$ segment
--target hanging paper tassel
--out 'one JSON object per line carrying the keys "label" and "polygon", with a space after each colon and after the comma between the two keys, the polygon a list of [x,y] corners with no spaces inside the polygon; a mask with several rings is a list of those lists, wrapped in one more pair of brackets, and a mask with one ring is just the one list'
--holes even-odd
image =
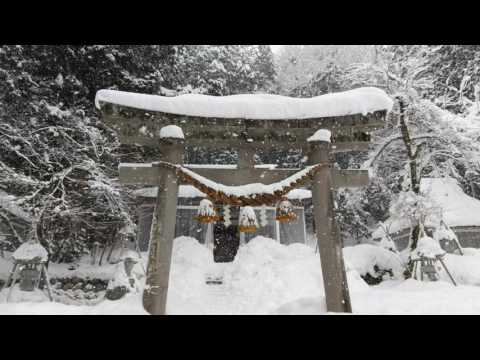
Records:
{"label": "hanging paper tassel", "polygon": [[240,209],[239,224],[239,231],[241,232],[250,233],[255,232],[258,228],[258,224],[256,216],[253,208],[249,206],[245,206],[247,207],[243,207]]}
{"label": "hanging paper tassel", "polygon": [[268,222],[267,215],[267,210],[265,205],[262,205],[260,213],[260,225],[263,227],[267,226]]}
{"label": "hanging paper tassel", "polygon": [[225,205],[223,209],[223,214],[225,227],[227,227],[228,228],[231,224],[231,216],[230,207],[229,205]]}
{"label": "hanging paper tassel", "polygon": [[281,222],[287,222],[298,219],[297,218],[297,216],[294,211],[292,203],[289,200],[285,199],[281,201],[280,201],[278,205],[277,204],[276,215],[276,220],[280,221]]}
{"label": "hanging paper tassel", "polygon": [[203,199],[200,203],[198,211],[198,215],[196,219],[200,222],[205,223],[211,223],[219,220],[219,217],[216,212],[213,204],[210,200],[206,199]]}

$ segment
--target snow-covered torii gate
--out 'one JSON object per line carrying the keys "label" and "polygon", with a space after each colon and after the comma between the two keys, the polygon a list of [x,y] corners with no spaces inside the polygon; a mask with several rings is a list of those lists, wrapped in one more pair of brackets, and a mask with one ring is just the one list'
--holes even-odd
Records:
{"label": "snow-covered torii gate", "polygon": [[[326,297],[327,312],[352,312],[342,252],[342,243],[334,219],[333,189],[344,187],[359,187],[368,184],[368,172],[364,170],[341,170],[332,168],[334,152],[367,151],[370,138],[369,131],[383,126],[386,114],[392,107],[392,101],[382,90],[374,88],[361,88],[345,92],[305,99],[259,94],[218,97],[191,94],[174,97],[166,97],[107,90],[97,91],[96,106],[101,112],[103,120],[117,132],[122,143],[159,147],[162,155],[161,161],[148,164],[120,164],[119,169],[120,182],[124,184],[159,186],[151,234],[146,286],[143,296],[145,309],[152,314],[165,314],[175,227],[178,185],[183,182],[193,185],[220,204],[253,205],[272,204],[294,188],[311,182],[315,224]],[[185,145],[216,149],[238,149],[238,169],[189,169],[183,166]],[[254,157],[256,149],[298,149],[308,156],[309,166],[304,169],[261,169],[254,166]]]}

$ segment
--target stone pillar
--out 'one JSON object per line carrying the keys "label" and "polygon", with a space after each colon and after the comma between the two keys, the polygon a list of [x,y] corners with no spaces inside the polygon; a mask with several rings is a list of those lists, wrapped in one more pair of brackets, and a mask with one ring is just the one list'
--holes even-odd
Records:
{"label": "stone pillar", "polygon": [[[162,167],[159,175],[158,192],[151,230],[146,285],[143,295],[143,305],[147,312],[154,315],[162,315],[166,314],[166,309],[172,252],[175,230],[178,188],[179,182],[174,170],[168,169]],[[183,164],[184,148],[184,141],[181,139],[164,139],[161,144],[162,160],[170,163]]]}
{"label": "stone pillar", "polygon": [[[320,257],[323,276],[326,299],[327,311],[332,312],[351,312],[351,306],[344,264],[341,239],[339,235],[334,216],[334,203],[331,165],[327,166],[320,169],[314,176],[312,183],[312,197],[314,208],[314,215],[317,240]],[[331,164],[331,144],[326,141],[312,141],[310,145],[309,164],[315,164],[327,162]]]}

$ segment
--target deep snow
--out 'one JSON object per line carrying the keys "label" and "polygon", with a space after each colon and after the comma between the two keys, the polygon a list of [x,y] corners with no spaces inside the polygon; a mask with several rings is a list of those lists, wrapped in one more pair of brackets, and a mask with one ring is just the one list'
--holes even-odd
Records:
{"label": "deep snow", "polygon": [[[175,240],[167,310],[170,314],[325,314],[323,283],[319,255],[310,247],[300,244],[282,245],[272,239],[257,237],[241,247],[234,262],[227,264],[214,264],[211,251],[191,237],[180,237]],[[387,250],[371,245],[361,245],[344,249],[348,281],[352,302],[353,312],[359,314],[480,314],[480,269],[480,252],[476,249],[465,249],[466,256],[446,254],[446,263],[460,286],[456,287],[451,284],[445,274],[441,273],[441,282],[421,282],[413,280],[388,280],[376,286],[368,286],[358,274],[368,272],[372,267],[372,263],[395,266],[396,259]],[[141,302],[141,292],[131,294],[119,301],[105,300],[94,306],[78,306],[44,302],[5,303],[6,290],[0,291],[0,314],[145,314]],[[205,276],[212,273],[224,273],[224,285],[206,285]],[[114,266],[109,267],[113,272]],[[94,271],[89,267],[88,272]]]}

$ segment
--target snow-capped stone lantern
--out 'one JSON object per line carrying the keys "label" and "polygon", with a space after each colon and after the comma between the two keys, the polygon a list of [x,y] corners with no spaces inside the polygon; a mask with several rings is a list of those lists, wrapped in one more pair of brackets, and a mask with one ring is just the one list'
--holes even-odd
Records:
{"label": "snow-capped stone lantern", "polygon": [[423,224],[420,224],[420,228],[419,239],[417,243],[417,247],[411,255],[411,259],[414,263],[413,270],[413,277],[418,280],[419,276],[421,281],[423,281],[425,276],[431,281],[437,281],[439,278],[438,270],[442,269],[436,264],[439,262],[447,274],[454,285],[456,286],[456,283],[446,266],[442,258],[447,254],[441,247],[439,243],[431,237],[426,234],[424,228]]}
{"label": "snow-capped stone lantern", "polygon": [[239,231],[242,232],[247,233],[251,233],[256,232],[259,226],[258,223],[254,209],[250,206],[245,206],[240,209],[239,222]]}
{"label": "snow-capped stone lantern", "polygon": [[295,212],[292,204],[288,199],[284,198],[278,204],[276,210],[276,220],[280,221],[281,222],[289,222],[297,219],[297,216]]}
{"label": "snow-capped stone lantern", "polygon": [[53,301],[48,273],[45,265],[48,259],[48,251],[37,241],[35,230],[32,230],[29,240],[18,247],[12,255],[14,263],[5,287],[11,286],[6,300],[9,301],[12,291],[17,281],[18,277],[20,277],[20,282],[19,287],[21,291],[32,292],[39,287],[42,277],[45,283],[50,301]]}
{"label": "snow-capped stone lantern", "polygon": [[199,222],[204,223],[206,224],[215,222],[219,220],[220,219],[217,213],[213,204],[211,200],[206,199],[204,199],[200,202],[198,210],[198,214],[196,218]]}

